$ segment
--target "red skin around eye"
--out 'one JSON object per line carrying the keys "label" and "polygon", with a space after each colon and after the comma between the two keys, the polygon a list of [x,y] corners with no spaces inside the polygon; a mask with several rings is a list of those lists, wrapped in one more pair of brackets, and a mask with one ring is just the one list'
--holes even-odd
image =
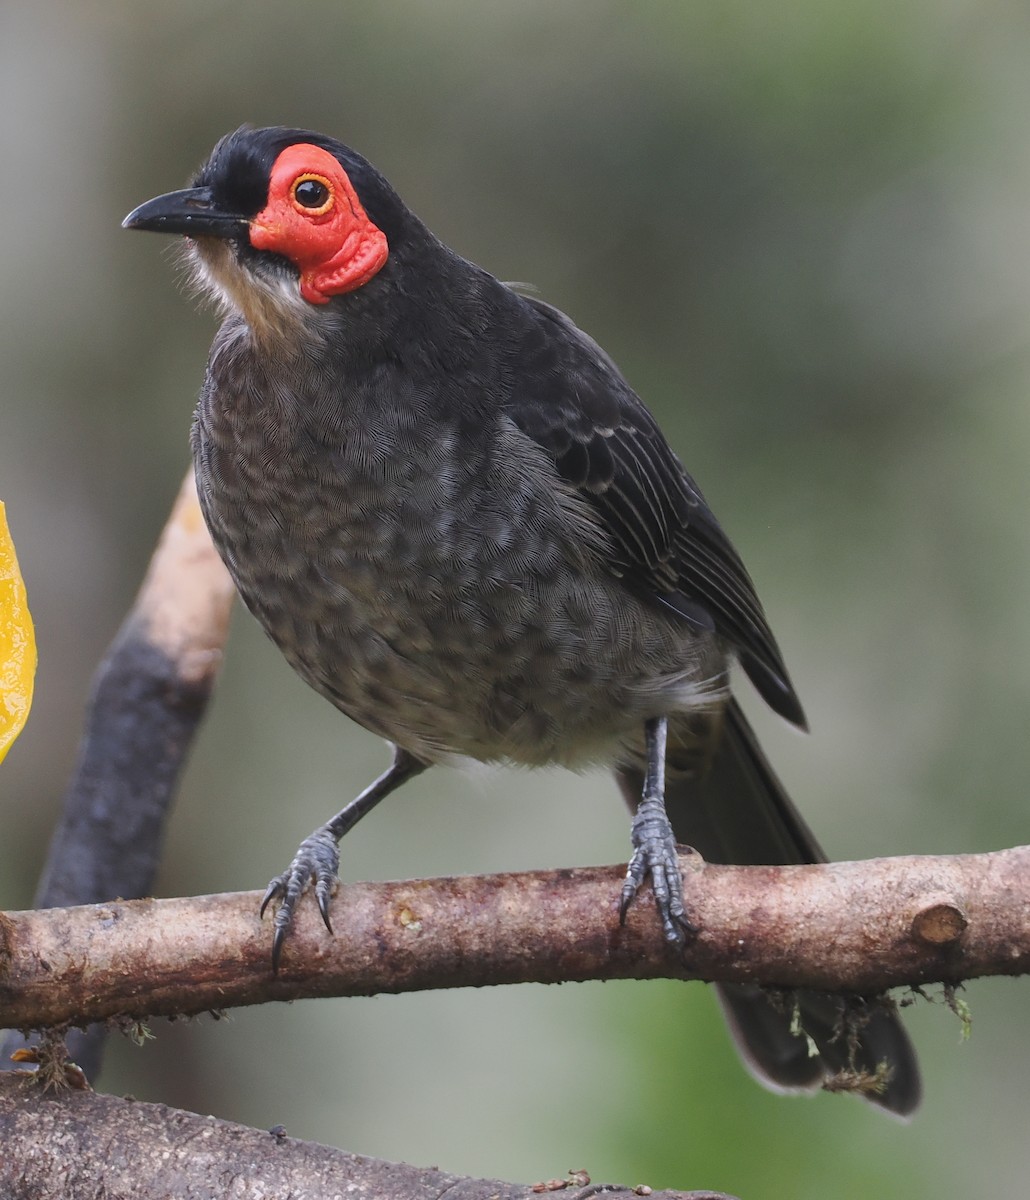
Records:
{"label": "red skin around eye", "polygon": [[[256,249],[272,251],[290,259],[300,271],[301,297],[313,304],[326,304],[332,296],[350,292],[364,285],[383,267],[389,254],[386,236],[368,217],[343,167],[333,155],[311,144],[294,144],[280,153],[271,171],[267,206],[250,221],[250,242]],[[328,182],[334,201],[325,213],[315,213],[295,204],[291,190],[298,177],[310,173]]]}

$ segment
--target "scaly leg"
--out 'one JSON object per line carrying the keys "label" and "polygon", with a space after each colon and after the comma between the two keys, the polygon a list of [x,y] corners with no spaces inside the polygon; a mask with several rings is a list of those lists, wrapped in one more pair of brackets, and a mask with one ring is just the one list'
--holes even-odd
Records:
{"label": "scaly leg", "polygon": [[278,973],[282,948],[289,933],[297,903],[312,881],[318,906],[327,929],[332,933],[329,915],[329,901],[338,876],[340,839],[384,798],[426,768],[427,764],[396,746],[390,768],[329,821],[317,829],[301,843],[288,869],[269,883],[261,903],[260,912],[262,918],[270,902],[277,898],[280,902],[275,914],[272,953],[272,973]]}
{"label": "scaly leg", "polygon": [[692,928],[685,914],[682,882],[674,834],[666,812],[664,796],[667,717],[651,718],[645,724],[646,772],[643,793],[632,822],[631,836],[634,849],[621,894],[620,907],[620,922],[624,922],[628,909],[644,879],[650,874],[656,904],[667,942],[680,946]]}

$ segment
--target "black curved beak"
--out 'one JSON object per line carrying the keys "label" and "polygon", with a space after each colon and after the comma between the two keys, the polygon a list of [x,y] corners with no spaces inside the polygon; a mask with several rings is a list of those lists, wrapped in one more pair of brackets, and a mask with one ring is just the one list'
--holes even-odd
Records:
{"label": "black curved beak", "polygon": [[248,233],[248,220],[239,214],[226,212],[217,207],[208,187],[193,187],[159,196],[137,207],[122,222],[123,228],[199,237],[212,237],[228,239],[245,238]]}

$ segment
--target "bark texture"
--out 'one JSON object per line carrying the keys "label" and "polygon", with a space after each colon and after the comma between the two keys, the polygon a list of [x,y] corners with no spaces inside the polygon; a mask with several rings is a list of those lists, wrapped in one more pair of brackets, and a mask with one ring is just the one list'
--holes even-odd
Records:
{"label": "bark texture", "polygon": [[623,869],[619,866],[402,882],[348,884],[339,890],[332,907],[335,936],[324,930],[312,902],[305,902],[277,978],[269,970],[270,924],[257,919],[258,893],[99,904],[69,909],[0,914],[0,1023],[36,1029],[112,1019],[195,1013],[278,1000],[509,983],[669,977],[872,994],[895,986],[958,982],[981,975],[1025,973],[1030,965],[1030,847],[979,855],[901,858],[774,868],[720,866],[683,856],[688,910],[699,931],[679,956],[664,943],[652,906],[642,899],[620,927],[616,909]]}
{"label": "bark texture", "polygon": [[[80,1090],[47,1095],[31,1081],[0,1075],[0,1194],[6,1200],[162,1200],[183,1196],[195,1200],[267,1200],[272,1196],[299,1200],[443,1200],[526,1200],[555,1185],[531,1186],[454,1176],[433,1168],[424,1169],[360,1156],[290,1137],[281,1127],[266,1132],[157,1105],[127,1100]],[[599,1193],[627,1197],[648,1192],[614,1185],[587,1184],[560,1188],[567,1200],[580,1200]],[[651,1192],[653,1200],[733,1200],[719,1192]]]}

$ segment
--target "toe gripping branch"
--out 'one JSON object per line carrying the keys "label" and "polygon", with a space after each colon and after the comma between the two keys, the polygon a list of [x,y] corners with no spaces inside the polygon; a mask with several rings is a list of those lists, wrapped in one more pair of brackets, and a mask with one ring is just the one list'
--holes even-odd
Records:
{"label": "toe gripping branch", "polygon": [[620,923],[624,923],[629,907],[646,877],[650,876],[656,905],[666,941],[680,947],[688,934],[695,930],[687,918],[683,898],[683,888],[675,836],[665,808],[665,765],[667,734],[667,717],[651,718],[645,724],[646,770],[644,789],[631,826],[633,852],[622,889],[620,903]]}
{"label": "toe gripping branch", "polygon": [[320,913],[328,932],[333,933],[329,912],[329,903],[338,879],[339,841],[354,825],[383,799],[409,779],[423,771],[427,765],[400,748],[395,748],[393,761],[390,768],[328,822],[318,828],[302,842],[287,870],[270,881],[261,902],[259,913],[262,918],[271,901],[279,901],[274,919],[271,961],[273,974],[278,974],[283,947],[290,932],[298,902],[312,883]]}
{"label": "toe gripping branch", "polygon": [[339,857],[338,837],[334,832],[334,823],[348,810],[344,810],[334,820],[318,828],[301,843],[288,869],[271,880],[265,892],[260,906],[259,915],[263,918],[267,907],[274,899],[279,901],[273,922],[272,963],[273,974],[278,974],[282,949],[290,930],[297,904],[304,892],[312,882],[318,907],[327,930],[333,932],[329,914],[329,902],[338,877]]}

